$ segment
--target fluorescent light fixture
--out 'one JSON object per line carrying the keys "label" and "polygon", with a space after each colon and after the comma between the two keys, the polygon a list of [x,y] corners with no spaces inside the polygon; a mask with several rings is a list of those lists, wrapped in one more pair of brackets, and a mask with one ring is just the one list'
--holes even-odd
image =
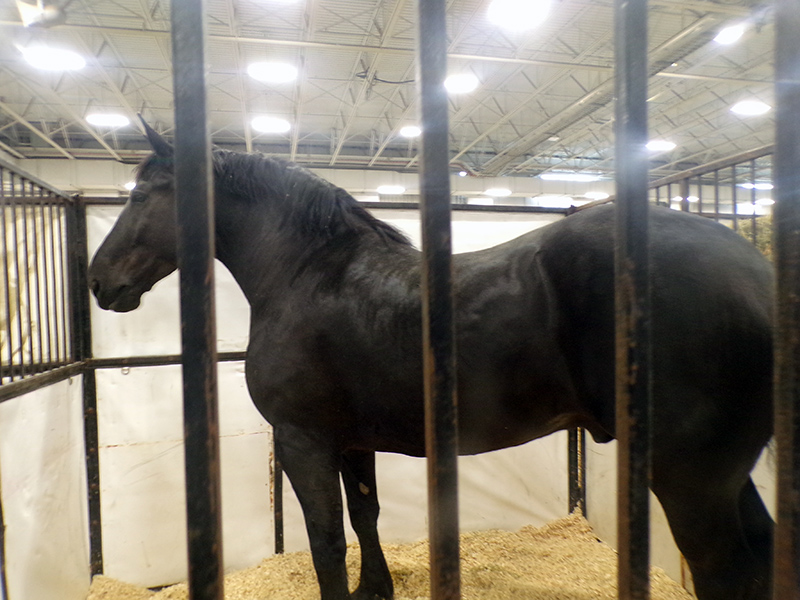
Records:
{"label": "fluorescent light fixture", "polygon": [[459,94],[471,92],[477,88],[479,84],[479,82],[476,76],[470,73],[464,73],[448,76],[444,83],[445,87],[450,94]]}
{"label": "fluorescent light fixture", "polygon": [[405,126],[400,129],[399,134],[404,137],[408,138],[412,138],[417,137],[421,134],[421,128],[414,125]]}
{"label": "fluorescent light fixture", "polygon": [[672,150],[676,147],[675,143],[665,140],[650,140],[646,145],[647,149],[654,152],[667,152]]}
{"label": "fluorescent light fixture", "polygon": [[547,19],[552,5],[552,0],[493,0],[489,6],[487,15],[490,22],[506,29],[514,31],[522,31],[536,27]]}
{"label": "fluorescent light fixture", "polygon": [[551,172],[541,173],[538,177],[543,180],[548,181],[584,182],[588,183],[598,181],[602,178],[598,175],[588,173],[562,172],[555,171]]}
{"label": "fluorescent light fixture", "polygon": [[459,171],[458,175],[461,177],[466,177],[468,174],[468,172],[464,170],[460,171]]}
{"label": "fluorescent light fixture", "polygon": [[695,203],[699,202],[699,197],[697,196],[691,195],[687,197],[686,200],[691,203]]}
{"label": "fluorescent light fixture", "polygon": [[104,127],[115,128],[127,126],[131,121],[123,115],[110,113],[92,113],[85,117],[87,122],[92,125],[99,127]]}
{"label": "fluorescent light fixture", "polygon": [[683,201],[683,197],[681,196],[675,196],[671,198],[672,203],[673,202],[681,202]]}
{"label": "fluorescent light fixture", "polygon": [[251,121],[251,127],[255,130],[262,133],[284,133],[290,130],[291,125],[287,120],[275,117],[265,116],[259,116],[253,118]]}
{"label": "fluorescent light fixture", "polygon": [[268,83],[285,83],[293,81],[297,78],[298,72],[297,68],[287,63],[271,62],[258,62],[250,64],[247,68],[247,73],[256,80]]}
{"label": "fluorescent light fixture", "polygon": [[745,24],[739,24],[723,28],[714,39],[714,41],[720,44],[725,45],[733,44],[740,39],[745,31]]}
{"label": "fluorescent light fixture", "polygon": [[756,100],[745,100],[737,103],[730,109],[733,113],[744,116],[756,116],[766,114],[772,107],[763,102]]}
{"label": "fluorescent light fixture", "polygon": [[383,195],[401,195],[405,192],[405,188],[400,185],[380,185],[377,189],[378,194]]}
{"label": "fluorescent light fixture", "polygon": [[129,181],[122,186],[128,191],[132,191],[135,187],[137,182],[133,181]]}
{"label": "fluorescent light fixture", "polygon": [[482,193],[487,196],[496,197],[506,197],[511,195],[512,191],[507,188],[489,188]]}
{"label": "fluorescent light fixture", "polygon": [[584,197],[594,201],[607,199],[610,195],[608,193],[596,191],[591,191],[584,194]]}
{"label": "fluorescent light fixture", "polygon": [[762,198],[757,200],[756,199],[756,204],[762,206],[769,206],[774,204],[775,203],[774,199],[770,198]]}
{"label": "fluorescent light fixture", "polygon": [[766,182],[758,182],[756,183],[746,183],[738,184],[738,187],[751,190],[753,189],[760,190],[771,190],[774,188],[773,184]]}
{"label": "fluorescent light fixture", "polygon": [[77,53],[67,50],[38,46],[26,48],[21,50],[27,62],[36,68],[43,70],[59,71],[70,70],[77,70],[83,68],[87,62]]}
{"label": "fluorescent light fixture", "polygon": [[557,195],[541,195],[543,196],[534,197],[533,200],[535,204],[541,207],[554,208],[568,208],[573,205],[576,204],[574,200],[571,196]]}

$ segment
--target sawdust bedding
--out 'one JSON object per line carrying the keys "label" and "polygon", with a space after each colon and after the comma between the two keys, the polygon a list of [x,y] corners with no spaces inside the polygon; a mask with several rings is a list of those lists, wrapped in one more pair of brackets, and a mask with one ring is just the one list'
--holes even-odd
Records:
{"label": "sawdust bedding", "polygon": [[[541,528],[526,527],[517,532],[488,531],[462,534],[462,597],[468,600],[616,600],[616,552],[595,538],[588,523],[582,516],[574,515],[553,522]],[[268,558],[256,567],[228,574],[225,580],[225,600],[318,600],[319,594],[309,552],[298,552]],[[428,550],[426,540],[411,544],[383,546],[394,579],[396,600],[426,600],[428,596]],[[187,600],[187,584],[180,584],[155,592],[98,575],[94,580],[87,600]],[[691,600],[691,596],[658,568],[652,568],[652,600]],[[358,580],[358,554],[354,545],[348,551],[348,567],[351,583]]]}

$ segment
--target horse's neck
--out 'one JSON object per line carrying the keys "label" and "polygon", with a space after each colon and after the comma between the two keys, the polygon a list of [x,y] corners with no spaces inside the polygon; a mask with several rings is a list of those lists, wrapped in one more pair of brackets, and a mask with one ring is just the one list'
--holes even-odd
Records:
{"label": "horse's neck", "polygon": [[281,262],[288,257],[280,256],[279,244],[274,226],[263,208],[256,203],[233,201],[218,194],[216,206],[216,257],[229,269],[251,306],[257,298],[262,298],[272,282],[281,276]]}
{"label": "horse's neck", "polygon": [[[292,230],[285,219],[266,210],[257,203],[246,203],[219,197],[216,210],[217,258],[228,268],[252,307],[270,302],[284,295],[289,286],[296,285],[295,277],[303,262],[309,260],[308,245],[305,232]],[[362,268],[376,273],[384,267],[396,271],[398,264],[393,251],[385,245],[395,243],[382,240],[373,230],[362,234],[381,247],[381,252],[369,251],[369,241],[355,252],[353,259],[358,260]],[[396,258],[411,268],[415,264],[417,252],[410,247],[398,245]],[[385,257],[386,252],[392,254],[392,258]]]}

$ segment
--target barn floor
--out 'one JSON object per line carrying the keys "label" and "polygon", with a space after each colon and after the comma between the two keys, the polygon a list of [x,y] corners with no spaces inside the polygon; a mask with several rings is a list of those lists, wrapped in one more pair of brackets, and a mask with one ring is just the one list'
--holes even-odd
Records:
{"label": "barn floor", "polygon": [[[526,527],[515,533],[499,531],[477,532],[462,535],[462,597],[466,600],[612,600],[616,598],[616,551],[595,538],[589,525],[581,516],[574,515],[553,522],[541,528]],[[299,552],[265,559],[259,566],[228,574],[225,581],[225,600],[317,600],[319,595],[309,553]],[[383,544],[394,580],[396,600],[424,600],[428,598],[427,541],[401,545]],[[187,587],[183,583],[155,592],[100,576],[95,578],[87,600],[187,600]],[[691,600],[692,596],[657,568],[652,569],[652,600]],[[350,550],[348,564],[352,583],[357,580],[357,552]]]}

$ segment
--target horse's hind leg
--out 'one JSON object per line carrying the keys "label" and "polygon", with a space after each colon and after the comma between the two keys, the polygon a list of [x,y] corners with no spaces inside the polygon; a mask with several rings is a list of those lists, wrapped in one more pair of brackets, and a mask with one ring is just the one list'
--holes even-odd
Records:
{"label": "horse's hind leg", "polygon": [[[758,556],[761,551],[755,544],[764,547],[766,532],[762,514],[753,510],[755,489],[748,480],[737,482],[718,477],[711,471],[705,471],[705,478],[692,476],[690,467],[684,462],[683,470],[671,469],[669,473],[654,471],[654,490],[664,508],[675,540],[691,569],[696,593],[700,600],[768,600],[770,596],[770,575],[768,557]],[[748,514],[743,520],[743,512]]]}
{"label": "horse's hind leg", "polygon": [[393,596],[393,585],[390,573],[380,545],[377,527],[379,508],[376,485],[375,468],[375,452],[348,451],[344,454],[342,473],[351,523],[358,537],[361,548],[361,569],[359,586],[353,594],[353,600],[373,600],[380,599],[391,600]]}
{"label": "horse's hind leg", "polygon": [[751,478],[749,478],[741,491],[739,500],[740,516],[743,529],[749,545],[756,558],[762,565],[762,569],[767,571],[771,569],[773,548],[774,523],[768,512],[766,507]]}
{"label": "horse's hind leg", "polygon": [[345,562],[346,546],[343,524],[343,508],[339,478],[341,459],[339,452],[326,447],[303,430],[295,426],[275,426],[274,434],[276,452],[297,496],[302,508],[308,534],[314,566],[317,574],[322,600],[350,600]]}

